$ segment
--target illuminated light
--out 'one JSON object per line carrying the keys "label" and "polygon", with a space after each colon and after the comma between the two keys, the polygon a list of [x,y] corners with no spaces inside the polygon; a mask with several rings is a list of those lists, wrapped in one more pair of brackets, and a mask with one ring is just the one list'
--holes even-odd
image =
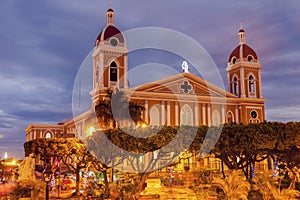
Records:
{"label": "illuminated light", "polygon": [[143,128],[146,128],[147,126],[148,125],[144,123],[140,126]]}
{"label": "illuminated light", "polygon": [[8,158],[8,154],[9,153],[5,152],[4,157],[4,159],[7,159]]}
{"label": "illuminated light", "polygon": [[55,162],[55,167],[60,167],[60,162],[61,161],[57,160]]}
{"label": "illuminated light", "polygon": [[16,165],[16,160],[12,160],[12,161],[7,163],[7,165],[11,166]]}
{"label": "illuminated light", "polygon": [[95,127],[91,126],[90,126],[87,131],[88,136],[92,135],[96,130]]}

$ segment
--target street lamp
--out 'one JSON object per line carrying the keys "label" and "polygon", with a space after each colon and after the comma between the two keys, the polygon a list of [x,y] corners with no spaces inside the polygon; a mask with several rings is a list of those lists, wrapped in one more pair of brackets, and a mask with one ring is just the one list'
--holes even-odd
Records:
{"label": "street lamp", "polygon": [[43,176],[44,180],[46,183],[46,200],[49,200],[49,182],[50,182],[52,178],[52,173],[53,175],[51,168],[48,166],[46,166],[45,170],[43,172]]}

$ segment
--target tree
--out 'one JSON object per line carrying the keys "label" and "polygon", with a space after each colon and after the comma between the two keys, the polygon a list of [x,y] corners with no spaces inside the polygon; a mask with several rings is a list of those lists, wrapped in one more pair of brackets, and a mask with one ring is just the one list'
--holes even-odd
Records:
{"label": "tree", "polygon": [[289,188],[295,189],[296,181],[300,181],[299,177],[300,177],[298,169],[300,166],[300,151],[299,144],[300,126],[300,122],[291,122],[285,123],[275,122],[270,124],[270,128],[274,136],[273,141],[276,141],[275,147],[269,151],[274,161],[275,160],[278,162],[280,167],[285,171],[285,176],[290,182]]}
{"label": "tree", "polygon": [[[80,170],[88,167],[90,162],[94,159],[81,140],[77,139],[70,138],[66,139],[60,138],[46,139],[38,139],[26,142],[24,145],[25,151],[25,157],[32,153],[41,159],[46,159],[44,158],[46,155],[50,156],[54,156],[58,157],[62,161],[64,165],[66,165],[70,172],[75,173],[76,177],[76,192],[78,195],[80,188],[79,189],[80,181]],[[53,173],[56,169],[52,169]]]}
{"label": "tree", "polygon": [[76,177],[76,193],[79,194],[80,192],[80,187],[79,189],[80,181],[80,170],[85,169],[86,169],[93,160],[93,157],[82,142],[78,141],[78,142],[70,146],[66,146],[65,144],[63,149],[64,154],[59,155],[61,156],[61,160],[68,168],[70,172],[75,173]]}
{"label": "tree", "polygon": [[[192,127],[184,126],[179,129],[178,127],[152,127],[132,129],[113,129],[96,132],[96,133],[87,139],[87,145],[89,148],[103,165],[107,167],[115,167],[123,163],[123,161],[127,161],[131,171],[138,174],[137,187],[138,191],[142,190],[145,182],[149,175],[154,171],[158,169],[158,165],[162,166],[166,166],[180,161],[180,154],[188,149],[189,145],[192,143],[197,131],[197,127]],[[146,158],[146,161],[141,161],[141,158]]]}
{"label": "tree", "polygon": [[[102,131],[97,131],[87,138],[85,142],[87,147],[89,150],[94,156],[94,158],[92,162],[92,167],[98,171],[103,173],[104,177],[105,193],[107,196],[109,193],[108,170],[109,169],[115,168],[114,167],[119,165],[122,163],[126,156],[119,149],[114,147],[107,138]],[[109,132],[116,132],[116,130],[106,130]],[[113,169],[112,172],[112,176],[111,176],[113,179]],[[111,133],[106,133],[109,134],[113,134]]]}
{"label": "tree", "polygon": [[[232,170],[236,170],[241,169],[244,173],[246,179],[251,180],[251,175],[250,170],[252,165],[265,159],[268,157],[268,135],[264,135],[259,128],[259,124],[250,124],[246,126],[242,124],[225,124],[222,130],[222,132],[218,141],[213,149],[212,153],[224,163],[225,163],[228,168]],[[222,175],[225,177],[225,174]]]}
{"label": "tree", "polygon": [[114,89],[109,88],[104,91],[106,93],[106,97],[100,100],[98,104],[95,106],[95,110],[99,126],[106,129],[110,127],[110,123],[112,122],[114,130],[115,129],[121,120],[131,120],[135,123],[142,122],[142,118],[141,114],[145,109],[139,102],[135,101],[130,101],[130,100],[127,94],[124,90]]}

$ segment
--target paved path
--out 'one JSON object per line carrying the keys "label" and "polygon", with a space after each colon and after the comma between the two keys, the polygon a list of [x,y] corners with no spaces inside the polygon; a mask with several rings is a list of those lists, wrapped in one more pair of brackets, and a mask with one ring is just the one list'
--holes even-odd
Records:
{"label": "paved path", "polygon": [[197,198],[197,197],[193,190],[189,189],[188,190],[188,185],[185,184],[184,186],[164,186],[160,184],[160,179],[158,178],[154,178],[156,179],[151,178],[146,181],[147,182],[147,186],[146,189],[140,194],[144,195],[159,194],[161,200],[170,200],[170,199],[174,200],[181,199],[193,200],[197,200],[200,198]]}

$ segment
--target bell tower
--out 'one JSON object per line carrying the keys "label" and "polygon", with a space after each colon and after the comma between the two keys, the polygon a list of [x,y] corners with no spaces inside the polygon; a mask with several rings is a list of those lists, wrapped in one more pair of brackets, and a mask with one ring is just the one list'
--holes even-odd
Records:
{"label": "bell tower", "polygon": [[229,91],[237,96],[241,98],[262,98],[261,70],[261,65],[258,58],[256,53],[251,47],[246,44],[246,32],[241,28],[238,33],[239,43],[237,47],[233,50],[229,58],[228,65],[227,64],[228,83]]}
{"label": "bell tower", "polygon": [[106,26],[100,33],[96,39],[94,48],[93,57],[93,89],[90,93],[92,96],[92,101],[93,107],[99,98],[103,97],[106,89],[111,88],[120,88],[118,89],[128,88],[128,79],[127,75],[128,69],[128,51],[125,39],[122,33],[119,29],[115,27],[114,20],[114,12],[112,8],[109,8],[106,13]]}

